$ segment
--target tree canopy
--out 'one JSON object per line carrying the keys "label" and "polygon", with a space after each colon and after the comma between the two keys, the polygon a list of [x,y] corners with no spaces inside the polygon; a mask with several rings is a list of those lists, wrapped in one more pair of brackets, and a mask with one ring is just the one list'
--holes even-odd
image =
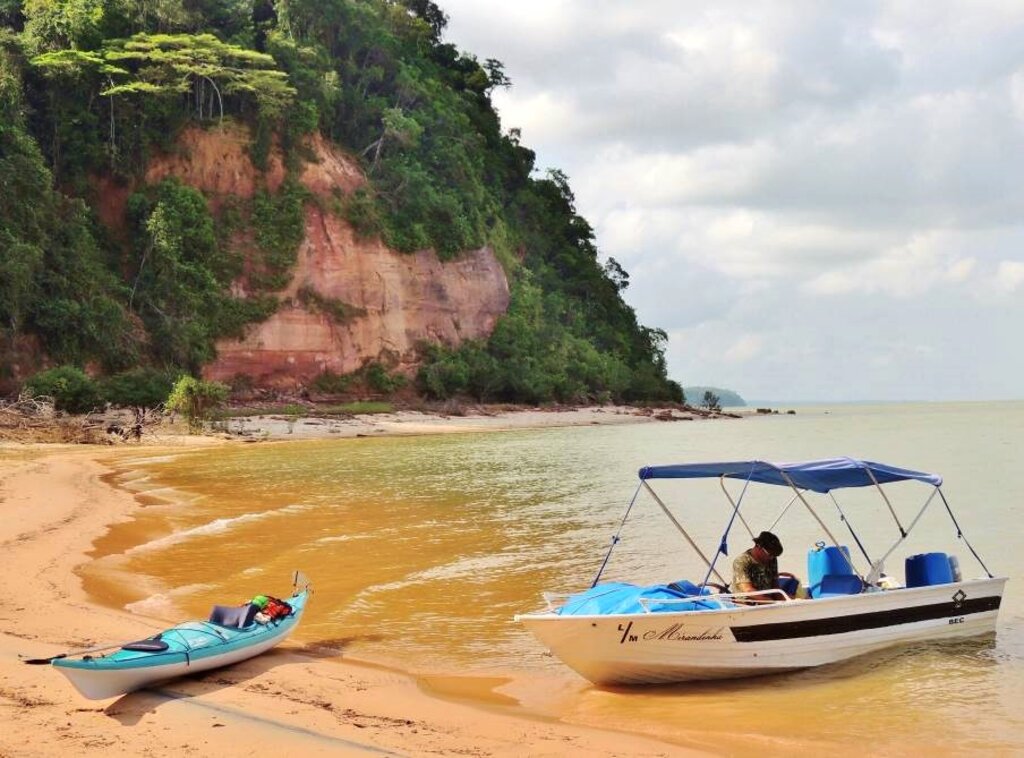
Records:
{"label": "tree canopy", "polygon": [[[602,262],[590,224],[578,214],[568,176],[556,169],[537,175],[534,156],[514,128],[504,131],[491,99],[495,89],[511,85],[501,61],[467,54],[443,39],[448,19],[438,4],[427,0],[6,0],[0,6],[0,335],[10,344],[18,335],[31,334],[54,360],[80,365],[96,361],[111,372],[136,364],[196,371],[214,356],[214,341],[270,314],[276,306],[272,293],[287,282],[303,232],[302,205],[310,201],[294,178],[304,158],[303,136],[318,131],[360,159],[369,182],[359,191],[340,200],[340,208],[360,235],[377,236],[397,251],[434,250],[443,261],[490,244],[511,279],[511,307],[488,340],[462,346],[426,345],[419,387],[427,394],[532,402],[602,398],[623,400],[682,399],[681,388],[666,377],[664,331],[643,326],[623,298],[630,276],[614,258]],[[154,152],[174,150],[176,136],[189,124],[214,129],[231,119],[251,131],[253,164],[263,167],[272,142],[284,150],[290,176],[281,190],[226,204],[214,211],[198,191],[171,181],[146,187],[146,167]],[[102,228],[91,211],[97,176],[128,181],[137,190],[128,203],[127,238]],[[231,289],[245,268],[250,296],[240,299]],[[236,243],[239,235],[253,242],[244,259]]]}

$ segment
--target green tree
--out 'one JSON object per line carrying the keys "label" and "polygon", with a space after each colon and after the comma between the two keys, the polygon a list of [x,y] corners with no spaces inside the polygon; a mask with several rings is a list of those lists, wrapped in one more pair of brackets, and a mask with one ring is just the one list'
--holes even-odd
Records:
{"label": "green tree", "polygon": [[214,340],[237,329],[236,315],[227,286],[241,270],[239,256],[221,248],[205,198],[198,191],[169,178],[148,193],[138,193],[129,198],[129,213],[137,230],[136,265],[127,305],[138,312],[153,338],[155,356],[161,363],[196,371],[215,356]]}
{"label": "green tree", "polygon": [[187,421],[190,431],[195,432],[200,431],[205,423],[217,409],[221,408],[227,400],[229,389],[225,384],[200,380],[187,374],[178,379],[166,401],[166,408],[171,411],[181,413]]}
{"label": "green tree", "polygon": [[101,28],[104,16],[104,0],[25,0],[22,7],[24,18],[24,38],[30,50],[41,52],[70,48],[75,49],[93,49],[102,41]]}
{"label": "green tree", "polygon": [[105,48],[102,59],[118,68],[129,80],[108,87],[101,94],[109,96],[133,93],[187,95],[196,117],[200,120],[224,116],[224,97],[234,95],[243,104],[251,99],[255,104],[261,117],[278,119],[291,102],[296,92],[288,83],[286,73],[276,70],[274,60],[270,55],[224,42],[211,34],[185,35],[151,34],[139,33],[127,39],[110,41]]}
{"label": "green tree", "polygon": [[167,372],[151,368],[137,368],[109,377],[100,383],[100,392],[104,400],[116,407],[155,408],[164,403],[171,392],[175,382],[174,376]]}
{"label": "green tree", "polygon": [[101,404],[101,397],[96,383],[79,368],[72,366],[62,366],[37,373],[26,382],[25,389],[32,395],[36,397],[44,396],[52,398],[57,409],[73,413],[87,413]]}
{"label": "green tree", "polygon": [[702,399],[701,405],[710,411],[715,412],[721,410],[720,397],[710,390],[706,390]]}
{"label": "green tree", "polygon": [[447,16],[438,5],[430,0],[401,0],[402,4],[412,13],[427,23],[431,28],[434,41],[439,41],[449,21]]}

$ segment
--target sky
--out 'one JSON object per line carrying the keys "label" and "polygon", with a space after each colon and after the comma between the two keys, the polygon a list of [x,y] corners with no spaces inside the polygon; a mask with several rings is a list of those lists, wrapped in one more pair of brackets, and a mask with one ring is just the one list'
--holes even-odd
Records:
{"label": "sky", "polygon": [[580,214],[594,226],[601,256],[615,258],[631,276],[624,296],[643,324],[667,331],[669,376],[685,385],[711,385],[735,390],[749,400],[811,401],[992,400],[1024,397],[1024,1],[900,2],[687,2],[668,0],[436,0],[450,18],[444,38],[481,59],[501,59],[513,86],[493,95],[505,129],[520,128],[523,144],[536,152],[538,169],[558,168],[568,174]]}

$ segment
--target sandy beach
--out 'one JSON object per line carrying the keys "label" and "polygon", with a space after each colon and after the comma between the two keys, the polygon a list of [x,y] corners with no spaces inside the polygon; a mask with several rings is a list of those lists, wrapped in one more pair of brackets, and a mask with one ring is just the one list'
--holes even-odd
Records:
{"label": "sandy beach", "polygon": [[[112,448],[37,445],[0,447],[0,548],[0,592],[0,697],[5,727],[0,738],[0,755],[108,754],[113,749],[132,754],[246,756],[266,750],[292,755],[394,754],[399,755],[685,755],[685,748],[637,736],[530,717],[493,690],[503,682],[453,677],[425,683],[398,671],[336,657],[328,661],[294,642],[244,663],[107,701],[85,701],[52,667],[24,665],[21,657],[42,657],[117,640],[139,639],[182,619],[150,618],[96,605],[84,593],[75,568],[87,562],[92,544],[112,524],[125,519],[141,504],[133,495],[108,484]],[[541,411],[446,419],[407,413],[328,424],[320,420],[247,422],[249,439],[480,431],[548,426],[654,421],[655,415],[600,408],[553,413]],[[220,436],[180,438],[150,434],[154,452],[164,447],[235,444]]]}
{"label": "sandy beach", "polygon": [[[538,409],[520,409],[514,410],[482,408],[459,415],[405,411],[356,416],[348,418],[312,417],[299,418],[269,415],[232,418],[223,425],[230,434],[250,440],[274,440],[434,434],[504,431],[574,426],[630,424],[650,422],[674,422],[702,420],[709,415],[706,411],[695,409],[665,408],[636,408],[624,406],[589,406],[577,408]],[[746,411],[715,414],[715,418],[728,419],[750,414]]]}

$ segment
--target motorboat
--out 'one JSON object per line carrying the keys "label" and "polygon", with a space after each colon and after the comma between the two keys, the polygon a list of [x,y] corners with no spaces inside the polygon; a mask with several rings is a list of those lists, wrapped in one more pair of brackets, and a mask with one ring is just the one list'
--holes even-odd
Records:
{"label": "motorboat", "polygon": [[[248,602],[238,606],[214,606],[208,621],[187,621],[146,639],[73,653],[65,653],[51,658],[31,660],[27,663],[49,663],[64,675],[85,698],[96,700],[119,696],[174,677],[197,673],[232,664],[257,656],[284,641],[298,624],[303,614],[311,590],[304,576],[296,572],[294,593],[284,601],[280,616],[260,615],[262,609],[259,603]],[[270,598],[273,602],[282,603],[275,598]]]}
{"label": "motorboat", "polygon": [[[571,594],[544,593],[545,608],[514,617],[557,657],[588,680],[598,685],[651,684],[762,675],[830,664],[904,643],[969,637],[994,632],[1006,577],[993,575],[967,540],[942,490],[942,476],[853,458],[837,458],[790,463],[747,461],[649,466],[639,470],[639,484],[623,519],[624,525],[641,491],[650,496],[705,564],[703,579],[648,586],[599,581],[622,534],[621,524],[589,589]],[[798,592],[781,578],[778,588],[741,593],[729,588],[716,563],[727,551],[727,536],[738,522],[754,536],[741,507],[750,485],[783,487],[788,503],[775,523],[797,502],[807,510],[823,539],[809,546],[806,586]],[[669,479],[717,479],[727,499],[728,523],[716,549],[703,550],[651,484]],[[979,578],[963,579],[957,556],[939,552],[905,555],[905,581],[883,574],[885,562],[901,548],[928,508],[936,501],[943,503],[957,536],[984,571]],[[847,488],[876,489],[896,526],[897,540],[873,560],[834,493]],[[888,492],[896,481],[920,484],[928,495],[909,523],[899,517]],[[848,546],[841,544],[822,516],[821,500],[846,526],[860,554],[855,560]],[[743,482],[738,497],[726,483]]]}

